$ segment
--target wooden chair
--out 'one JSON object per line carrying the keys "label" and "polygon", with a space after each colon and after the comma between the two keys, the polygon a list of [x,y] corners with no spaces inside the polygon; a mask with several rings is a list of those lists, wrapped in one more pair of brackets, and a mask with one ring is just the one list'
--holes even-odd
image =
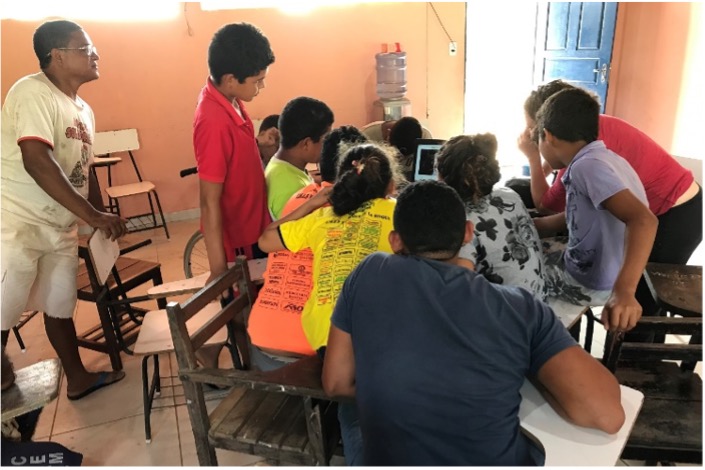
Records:
{"label": "wooden chair", "polygon": [[[130,301],[115,305],[110,302],[126,298],[129,292],[145,283],[162,284],[161,264],[132,258],[121,255],[152,242],[148,239],[138,242],[129,241],[128,248],[120,249],[119,244],[106,244],[99,250],[100,256],[91,252],[88,239],[79,238],[79,257],[86,263],[79,268],[77,279],[77,296],[79,300],[95,303],[100,323],[78,334],[78,346],[108,354],[114,370],[122,370],[121,352],[133,353],[128,347],[136,341],[139,330],[140,318],[148,311],[143,308],[132,306]],[[156,301],[159,308],[166,308],[166,300],[162,298]],[[95,241],[92,235],[91,240]]]}
{"label": "wooden chair", "polygon": [[[249,339],[246,329],[254,291],[244,257],[238,257],[235,265],[182,304],[171,302],[167,305],[167,312],[196,446],[200,465],[217,466],[215,447],[262,456],[275,463],[306,465],[327,465],[339,440],[339,429],[336,404],[328,400],[321,388],[321,361],[315,356],[304,358],[284,368],[285,372],[277,370],[265,373],[250,370]],[[204,368],[197,365],[194,352],[224,326],[228,327],[230,342],[234,344],[244,370],[232,369],[228,370]],[[236,286],[235,293],[218,314],[195,332],[189,332],[186,323],[231,286]],[[210,415],[207,413],[203,390],[203,383],[235,387]]]}
{"label": "wooden chair", "polygon": [[[622,458],[644,460],[649,464],[660,462],[677,462],[702,464],[702,378],[690,370],[683,371],[675,361],[702,361],[702,344],[682,344],[627,342],[622,334],[608,333],[604,363],[616,376],[620,383],[643,392],[645,397],[643,406],[622,454]],[[672,334],[690,335],[702,332],[702,318],[642,317],[633,331],[637,333]]]}
{"label": "wooden chair", "polygon": [[[178,294],[179,292],[162,291],[158,298],[153,295],[127,297],[122,289],[122,296],[111,296],[110,279],[114,280],[124,289],[131,286],[120,280],[116,262],[120,260],[118,242],[110,240],[100,232],[95,232],[88,244],[89,259],[95,279],[100,288],[96,302],[103,314],[111,319],[116,332],[120,349],[128,354],[142,356],[142,380],[146,442],[151,443],[151,412],[155,396],[161,393],[161,378],[159,372],[159,355],[173,351],[173,345],[165,309],[149,311],[129,306],[130,304],[156,298],[160,308],[165,306],[165,297]],[[206,306],[188,322],[188,330],[195,330],[220,311],[219,303],[213,303]],[[224,330],[213,335],[206,344],[223,344],[226,340],[226,334]],[[123,322],[130,322],[129,330],[131,334],[129,342],[120,333],[124,328]],[[153,370],[151,384],[149,378],[149,358],[153,360]],[[123,307],[125,312],[129,312],[133,309],[128,318],[123,318],[119,313]],[[133,348],[128,347],[134,342]]]}
{"label": "wooden chair", "polygon": [[[702,318],[702,267],[698,266],[657,263],[648,263],[645,270],[644,279],[657,310],[656,316],[674,316]],[[696,332],[690,339],[691,344],[702,344],[702,332]],[[694,371],[695,363],[691,361],[686,361],[682,363],[682,370]],[[664,342],[663,336],[654,337],[654,342]]]}
{"label": "wooden chair", "polygon": [[[132,152],[140,148],[136,129],[115,130],[96,133],[93,149],[95,155],[110,159],[112,154],[122,152],[127,152],[139,182],[120,185],[112,185],[111,179],[106,190],[109,200],[108,206],[120,215],[120,207],[119,202],[121,198],[130,197],[138,195],[146,195],[150,206],[150,212],[129,217],[131,224],[130,231],[140,231],[154,228],[163,227],[167,238],[169,238],[168,230],[155,185],[151,182],[143,180]],[[157,220],[152,197],[154,197],[161,219],[161,224]],[[142,219],[151,215],[151,223],[144,223]],[[98,161],[108,165],[108,160],[103,160]]]}

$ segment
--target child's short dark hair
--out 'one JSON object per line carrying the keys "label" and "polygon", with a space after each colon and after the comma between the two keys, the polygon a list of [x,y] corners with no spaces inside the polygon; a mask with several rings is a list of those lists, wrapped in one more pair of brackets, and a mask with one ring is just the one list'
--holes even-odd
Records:
{"label": "child's short dark hair", "polygon": [[259,133],[263,132],[271,128],[278,128],[278,122],[280,115],[278,114],[273,114],[264,118],[261,123],[258,132]]}
{"label": "child's short dark hair", "polygon": [[398,177],[395,158],[384,148],[374,144],[368,143],[353,146],[346,153],[339,157],[338,177],[329,198],[335,214],[339,216],[345,215],[354,211],[361,207],[364,203],[373,199],[385,197],[391,181],[396,181]]}
{"label": "child's short dark hair", "polygon": [[543,135],[543,131],[547,130],[559,139],[570,142],[584,141],[590,143],[598,139],[600,106],[598,101],[589,92],[576,87],[571,89],[565,89],[553,95],[542,105],[537,114],[537,124],[535,130],[539,135]]}
{"label": "child's short dark hair", "polygon": [[247,23],[226,24],[214,34],[208,50],[208,60],[209,72],[215,84],[220,84],[223,75],[231,74],[242,84],[249,77],[256,76],[274,62],[275,58],[267,38],[257,27]]}
{"label": "child's short dark hair", "polygon": [[279,118],[279,129],[281,137],[281,144],[283,148],[288,149],[292,148],[304,139],[309,138],[314,142],[318,142],[333,124],[334,116],[330,108],[323,102],[313,98],[307,97],[298,97],[289,101],[285,106]]}
{"label": "child's short dark hair", "polygon": [[337,173],[339,156],[348,148],[344,146],[359,143],[364,143],[368,141],[367,137],[362,134],[356,127],[347,125],[332,130],[324,139],[321,151],[321,156],[319,164],[320,173],[322,181],[331,183],[335,182]]}
{"label": "child's short dark hair", "polygon": [[431,180],[427,180],[409,184],[398,196],[393,218],[394,228],[399,234],[408,253],[438,259],[449,259],[457,255],[464,241],[466,222],[466,214],[463,202],[455,190],[443,182]]}
{"label": "child's short dark hair", "polygon": [[542,85],[538,86],[537,89],[532,91],[525,101],[524,106],[524,111],[532,120],[536,121],[536,115],[541,106],[548,98],[556,93],[565,89],[572,89],[576,87],[565,81],[558,79],[559,80],[554,80]]}
{"label": "child's short dark hair", "polygon": [[493,187],[501,177],[498,163],[496,159],[497,143],[496,137],[490,133],[473,135],[463,135],[454,137],[444,144],[437,156],[437,162],[439,174],[443,181],[453,188],[465,202],[474,203],[483,197],[491,193]]}
{"label": "child's short dark hair", "polygon": [[52,59],[50,54],[52,49],[66,47],[71,39],[72,33],[82,30],[82,27],[76,23],[66,20],[55,20],[45,22],[36,29],[33,36],[33,47],[41,69],[46,69],[50,64]]}
{"label": "child's short dark hair", "polygon": [[406,156],[415,153],[416,149],[416,140],[422,137],[423,131],[421,124],[416,118],[407,116],[400,118],[392,127],[389,136],[389,143],[400,151],[402,155]]}

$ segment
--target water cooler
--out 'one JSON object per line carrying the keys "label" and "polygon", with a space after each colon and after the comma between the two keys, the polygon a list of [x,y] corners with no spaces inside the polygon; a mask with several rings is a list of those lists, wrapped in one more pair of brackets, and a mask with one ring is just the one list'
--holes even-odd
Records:
{"label": "water cooler", "polygon": [[397,120],[404,116],[411,116],[411,102],[405,96],[407,90],[406,69],[406,52],[401,51],[400,43],[395,43],[394,52],[388,52],[388,46],[383,44],[383,52],[375,54],[376,66],[377,84],[376,88],[379,99],[373,102],[373,120],[380,120],[384,121]]}

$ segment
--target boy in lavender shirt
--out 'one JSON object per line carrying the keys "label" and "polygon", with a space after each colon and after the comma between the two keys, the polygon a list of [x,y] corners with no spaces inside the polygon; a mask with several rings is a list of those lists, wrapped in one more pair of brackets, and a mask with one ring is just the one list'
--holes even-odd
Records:
{"label": "boy in lavender shirt", "polygon": [[568,228],[569,236],[567,248],[550,250],[546,255],[546,282],[552,295],[579,305],[604,305],[602,320],[606,329],[624,331],[633,328],[641,316],[642,308],[635,298],[635,290],[646,264],[655,237],[658,221],[649,209],[643,185],[627,161],[606,148],[602,141],[597,140],[598,130],[599,102],[585,90],[578,88],[564,90],[550,97],[542,106],[537,115],[537,127],[539,149],[545,160],[555,169],[567,168],[562,180],[566,190],[566,213],[535,219],[537,228],[541,234]]}

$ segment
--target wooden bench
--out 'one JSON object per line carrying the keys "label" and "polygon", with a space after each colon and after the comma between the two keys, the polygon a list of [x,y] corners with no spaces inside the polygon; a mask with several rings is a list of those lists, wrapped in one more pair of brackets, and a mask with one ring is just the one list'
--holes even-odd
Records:
{"label": "wooden bench", "polygon": [[[644,394],[627,386],[621,386],[621,399],[625,414],[625,423],[615,436],[572,424],[561,417],[527,379],[521,389],[522,399],[519,411],[520,426],[541,442],[546,455],[546,466],[568,467],[579,464],[590,466],[611,466],[615,465],[630,434],[642,404]],[[331,400],[324,392],[321,384],[322,361],[316,356],[308,356],[274,371],[264,372],[251,372],[236,370],[203,370],[190,373],[192,380],[200,382],[206,381],[221,385],[237,384],[254,392],[289,394],[292,399],[302,397],[317,400]],[[256,435],[267,428],[268,432],[261,440],[280,433],[281,423],[271,416],[271,407],[265,405],[261,411],[255,411],[250,419],[260,422],[253,433],[247,429],[242,430],[243,434]],[[231,438],[232,427],[212,429],[209,435],[215,441],[223,443]],[[220,406],[232,413],[245,413],[231,402]],[[238,400],[244,393],[240,387],[233,395],[233,401]]]}
{"label": "wooden bench", "polygon": [[[649,464],[660,462],[677,462],[702,464],[702,378],[691,370],[682,370],[675,361],[702,361],[702,344],[690,344],[627,342],[622,334],[609,333],[607,339],[607,352],[604,362],[615,374],[620,383],[641,391],[645,394],[644,405],[622,454],[622,458],[645,460]],[[642,317],[633,331],[637,333],[674,334],[691,335],[702,331],[702,318],[692,318]]]}
{"label": "wooden bench", "polygon": [[[339,440],[339,426],[337,422],[337,406],[324,395],[320,381],[320,361],[316,356],[295,362],[293,369],[272,372],[265,376],[277,382],[262,381],[263,373],[249,370],[249,338],[246,330],[254,289],[250,280],[245,257],[240,257],[234,266],[182,304],[171,302],[166,307],[175,350],[200,465],[217,465],[215,448],[223,448],[265,457],[271,462],[280,464],[327,465]],[[194,352],[224,325],[228,328],[229,343],[236,348],[243,370],[232,369],[228,370],[204,368],[197,364]],[[221,311],[196,331],[189,333],[186,322],[233,285],[237,286],[236,293]],[[226,386],[236,386],[209,416],[206,409],[202,383]]]}

